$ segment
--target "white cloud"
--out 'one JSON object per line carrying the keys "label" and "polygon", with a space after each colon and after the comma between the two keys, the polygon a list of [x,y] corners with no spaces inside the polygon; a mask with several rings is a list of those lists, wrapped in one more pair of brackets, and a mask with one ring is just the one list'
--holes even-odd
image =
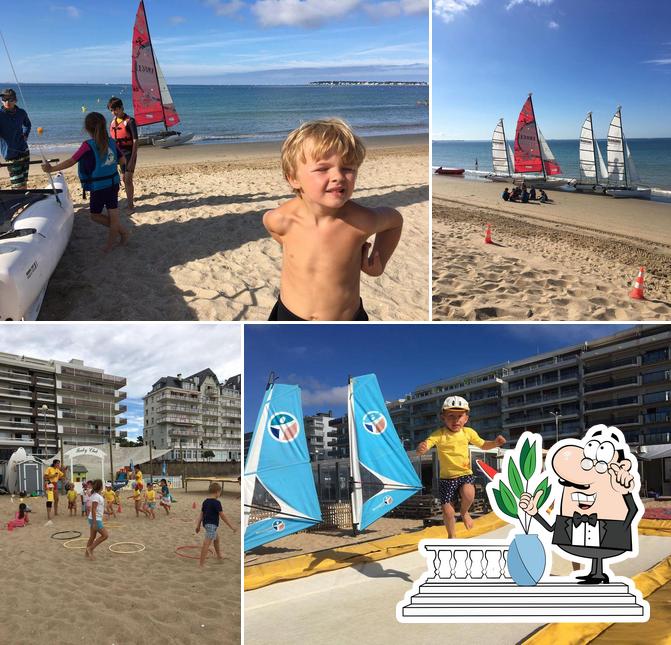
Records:
{"label": "white cloud", "polygon": [[170,19],[171,24],[176,25],[182,24],[186,22],[186,18],[182,16],[171,16]]}
{"label": "white cloud", "polygon": [[473,7],[478,6],[481,0],[434,0],[434,4],[433,13],[441,18],[448,23],[454,20],[455,17]]}
{"label": "white cloud", "polygon": [[327,407],[331,408],[345,405],[347,401],[347,386],[342,386],[330,387],[322,386],[324,389],[309,390],[311,389],[302,389],[302,401],[305,406]]}
{"label": "white cloud", "polygon": [[509,0],[508,4],[506,5],[506,9],[509,10],[518,5],[523,4],[526,2],[534,5],[539,7],[548,5],[552,4],[555,0]]}
{"label": "white cloud", "polygon": [[359,5],[360,0],[256,0],[251,9],[263,27],[285,26],[296,27],[316,27],[323,23],[334,19],[338,19],[344,16]]}
{"label": "white cloud", "polygon": [[671,65],[671,58],[667,58],[669,59],[658,59],[646,61],[645,62],[650,64],[665,65]]}
{"label": "white cloud", "polygon": [[223,0],[204,0],[205,4],[213,9],[216,15],[223,16],[228,16],[238,12],[244,7],[244,3],[240,0],[231,0],[227,1]]}
{"label": "white cloud", "polygon": [[61,6],[59,5],[51,5],[49,9],[53,12],[63,13],[67,14],[71,18],[76,19],[80,17],[81,13],[79,9],[72,5]]}
{"label": "white cloud", "polygon": [[555,21],[551,20],[548,24],[548,27],[553,30],[555,30],[559,29],[560,25]]}
{"label": "white cloud", "polygon": [[372,18],[390,18],[397,17],[401,15],[412,15],[426,12],[428,8],[428,3],[424,0],[390,0],[374,4],[370,3],[363,6],[365,10]]}

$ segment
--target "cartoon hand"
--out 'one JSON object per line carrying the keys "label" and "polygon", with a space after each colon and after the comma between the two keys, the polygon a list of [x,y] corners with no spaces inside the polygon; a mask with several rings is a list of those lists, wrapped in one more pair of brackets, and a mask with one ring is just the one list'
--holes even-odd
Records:
{"label": "cartoon hand", "polygon": [[628,460],[624,460],[620,463],[610,463],[609,470],[612,488],[618,493],[625,494],[632,491],[633,487],[634,477],[629,471],[631,464]]}
{"label": "cartoon hand", "polygon": [[531,516],[536,515],[539,511],[538,506],[538,502],[543,492],[542,490],[539,490],[532,499],[531,493],[523,493],[520,498],[519,507],[527,514]]}
{"label": "cartoon hand", "polygon": [[376,277],[382,275],[384,268],[382,265],[379,252],[375,251],[373,255],[369,258],[368,253],[371,247],[370,243],[366,242],[362,247],[361,270],[368,275]]}

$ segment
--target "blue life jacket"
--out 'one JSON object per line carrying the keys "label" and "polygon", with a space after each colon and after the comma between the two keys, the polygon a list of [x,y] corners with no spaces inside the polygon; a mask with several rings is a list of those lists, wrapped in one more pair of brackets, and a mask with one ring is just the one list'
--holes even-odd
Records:
{"label": "blue life jacket", "polygon": [[121,182],[117,168],[118,158],[116,143],[112,140],[108,138],[108,147],[105,158],[101,158],[97,145],[94,139],[89,139],[87,142],[95,158],[95,166],[93,170],[89,172],[82,165],[83,157],[78,163],[78,174],[84,191],[89,191],[91,192],[117,185]]}

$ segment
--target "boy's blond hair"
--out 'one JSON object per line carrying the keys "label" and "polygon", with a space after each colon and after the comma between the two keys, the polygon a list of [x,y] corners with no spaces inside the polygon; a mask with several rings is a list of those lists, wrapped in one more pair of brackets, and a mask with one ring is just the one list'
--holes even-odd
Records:
{"label": "boy's blond hair", "polygon": [[220,493],[222,489],[220,484],[217,482],[211,482],[208,488],[208,492],[211,494],[216,493]]}
{"label": "boy's blond hair", "polygon": [[[299,160],[303,163],[307,162],[306,147],[313,158],[322,158],[328,153],[336,153],[346,164],[358,169],[363,162],[366,152],[365,147],[362,141],[345,121],[337,118],[330,118],[321,120],[315,120],[304,123],[289,134],[282,145],[281,154],[282,171],[286,179],[295,178],[297,170],[297,164]],[[293,191],[299,193],[299,188]]]}

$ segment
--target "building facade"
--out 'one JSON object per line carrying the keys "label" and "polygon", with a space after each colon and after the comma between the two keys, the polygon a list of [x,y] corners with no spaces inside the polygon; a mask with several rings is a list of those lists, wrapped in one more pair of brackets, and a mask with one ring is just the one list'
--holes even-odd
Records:
{"label": "building facade", "polygon": [[68,362],[39,359],[0,352],[0,460],[7,459],[20,446],[29,454],[41,457],[52,456],[60,450],[63,443],[73,445],[99,445],[117,436],[117,428],[126,424],[126,418],[117,418],[128,409],[121,402],[127,397],[122,388],[127,384],[124,377],[106,374],[103,369],[87,366],[81,360],[73,359]]}
{"label": "building facade", "polygon": [[308,449],[311,461],[315,461],[332,457],[332,438],[329,432],[330,428],[329,424],[333,417],[332,410],[326,412],[318,412],[314,415],[308,416],[304,416],[304,425]]}
{"label": "building facade", "polygon": [[163,377],[154,384],[151,391],[144,398],[144,437],[146,442],[151,441],[155,449],[170,449],[169,460],[189,461],[240,462],[241,408],[240,376],[233,377],[222,383],[209,368],[185,378],[180,375]]}

